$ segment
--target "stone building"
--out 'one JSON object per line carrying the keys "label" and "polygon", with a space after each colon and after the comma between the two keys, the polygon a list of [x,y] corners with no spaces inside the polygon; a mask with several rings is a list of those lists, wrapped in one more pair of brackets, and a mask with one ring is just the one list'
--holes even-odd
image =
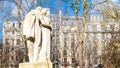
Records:
{"label": "stone building", "polygon": [[10,22],[6,21],[3,23],[3,46],[2,61],[2,66],[5,67],[12,67],[16,68],[18,64],[21,60],[21,55],[20,46],[22,45],[21,40],[22,42],[21,37],[21,23],[14,22]]}
{"label": "stone building", "polygon": [[[51,15],[51,19],[52,33],[52,49],[53,47],[52,51],[53,49],[52,55],[56,58],[52,60],[56,61],[54,62],[59,64],[58,66],[62,68],[65,67],[69,67],[69,68],[73,67],[77,67],[76,66],[78,62],[76,58],[77,56],[77,52],[79,51],[76,51],[77,47],[77,40],[75,28],[75,23],[74,23],[75,21],[74,16],[62,16],[62,12],[60,11],[61,12],[57,15]],[[79,23],[81,23],[80,16],[79,18]],[[79,26],[81,26],[80,24]],[[57,66],[55,67],[57,68]]]}
{"label": "stone building", "polygon": [[[115,20],[108,19],[104,16],[99,14],[92,14],[87,17],[87,20],[85,28],[85,35],[84,54],[85,58],[84,56],[85,61],[84,61],[86,65],[85,64],[86,68],[88,68],[88,66],[91,66],[93,68],[97,65],[101,63],[102,59],[101,61],[101,56],[104,49],[104,47],[107,43],[107,40],[111,38],[112,29],[114,26],[116,22],[115,21]],[[76,42],[77,41],[76,38],[76,32],[72,31],[72,29],[76,26],[74,25],[75,21],[74,16],[62,16],[62,14],[58,14],[60,15],[55,15],[51,17],[52,21],[51,23],[52,25],[53,30],[52,32],[53,34],[51,35],[54,35],[52,39],[53,43],[52,41],[53,48],[54,46],[57,47],[53,49],[55,49],[54,53],[61,55],[58,57],[61,59],[59,59],[61,66],[61,67],[65,67],[65,66],[69,68],[70,68],[75,65],[71,63],[73,62],[72,61],[76,62],[76,63],[78,62],[74,59],[76,59],[76,55],[74,54],[80,53],[77,51],[73,51],[76,45],[77,45]],[[80,32],[82,25],[81,27],[82,21],[81,17],[80,16],[78,21],[79,23],[79,30]],[[103,22],[103,20],[106,24],[104,27]],[[73,54],[75,58],[71,57],[73,56]],[[75,53],[72,53],[73,52]]]}
{"label": "stone building", "polygon": [[[103,49],[104,50],[105,45],[107,45],[108,40],[112,38],[112,34],[116,32],[119,28],[119,27],[116,29],[114,29],[117,24],[118,24],[114,19],[110,19],[106,18],[107,17],[99,14],[96,14],[96,15],[95,14],[91,15],[90,16],[90,21],[88,22],[86,27],[86,31],[88,31],[86,34],[86,45],[89,47],[87,48],[92,47],[89,45],[92,45],[93,48],[93,45],[97,46],[97,47],[94,52],[94,57],[98,59],[99,60],[95,60],[94,65],[98,63],[101,63],[101,56],[103,51],[104,53]],[[89,52],[88,50],[87,52]]]}

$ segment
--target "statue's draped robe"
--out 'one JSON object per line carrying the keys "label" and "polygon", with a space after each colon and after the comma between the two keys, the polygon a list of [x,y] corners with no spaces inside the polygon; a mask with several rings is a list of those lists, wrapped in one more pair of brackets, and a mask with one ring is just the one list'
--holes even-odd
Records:
{"label": "statue's draped robe", "polygon": [[[45,25],[50,26],[50,21],[49,17],[46,17],[49,15],[42,15],[42,12],[38,9],[34,10],[33,10],[26,15],[23,25],[23,35],[25,35],[27,39],[26,41],[27,43],[28,51],[29,61],[32,62],[43,62],[50,61],[50,29],[46,28],[47,27],[42,26],[42,24]],[[32,40],[33,39],[35,40]]]}
{"label": "statue's draped robe", "polygon": [[35,21],[35,13],[33,9],[32,11],[28,13],[25,17],[25,19],[23,23],[23,34],[25,37],[27,45],[28,51],[29,61],[32,62],[33,62],[33,54],[34,56],[33,51],[33,44],[35,44],[31,41],[27,39],[30,37],[34,37],[34,28],[33,24]]}
{"label": "statue's draped robe", "polygon": [[[51,40],[50,33],[50,29],[44,26],[43,26],[42,27],[42,47],[40,52],[38,61],[43,62],[50,61],[50,38]],[[42,25],[44,25],[50,26],[50,18],[47,16],[49,16],[49,12],[47,12],[48,15],[40,17],[40,22],[41,20]]]}

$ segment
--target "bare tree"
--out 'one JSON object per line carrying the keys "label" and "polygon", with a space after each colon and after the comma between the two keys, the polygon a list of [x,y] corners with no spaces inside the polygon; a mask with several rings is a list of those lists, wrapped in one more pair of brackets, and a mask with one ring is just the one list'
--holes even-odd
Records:
{"label": "bare tree", "polygon": [[[96,4],[94,4],[91,2],[87,0],[73,0],[69,1],[65,0],[66,1],[71,5],[69,6],[73,9],[75,16],[75,20],[77,21],[75,21],[77,33],[77,37],[78,41],[77,39],[78,44],[77,44],[79,48],[78,60],[79,59],[80,59],[79,62],[79,67],[82,68],[83,68],[83,67],[85,63],[84,62],[86,61],[82,60],[85,58],[84,52],[85,54],[85,49],[84,51],[85,47],[84,49],[85,45],[85,40],[86,30],[85,32],[86,23],[88,22],[87,19],[88,13],[98,5],[102,4],[108,1],[109,0],[105,0],[100,2]],[[79,13],[81,13],[81,17],[82,23],[81,22],[82,26],[81,30],[78,29],[80,28],[79,25],[78,19]]]}
{"label": "bare tree", "polygon": [[[119,55],[120,53],[119,48],[120,44],[119,46],[120,42],[119,44],[120,38],[119,40],[120,34],[119,35],[120,31],[120,26],[119,28],[120,24],[120,18],[119,20],[120,17],[119,12],[120,14],[119,9],[119,7],[118,7],[111,2],[107,3],[111,5],[107,6],[106,7],[106,11],[105,9],[102,13],[106,18],[109,22],[113,22],[115,24],[112,24],[110,30],[111,28],[111,31],[107,31],[107,34],[110,34],[111,36],[112,37],[107,39],[107,43],[105,47],[105,51],[106,50],[103,55],[103,60],[105,68],[115,68],[119,67],[120,64],[119,63],[120,60]],[[107,26],[107,24],[105,24],[106,22],[105,23],[104,21],[105,26]]]}

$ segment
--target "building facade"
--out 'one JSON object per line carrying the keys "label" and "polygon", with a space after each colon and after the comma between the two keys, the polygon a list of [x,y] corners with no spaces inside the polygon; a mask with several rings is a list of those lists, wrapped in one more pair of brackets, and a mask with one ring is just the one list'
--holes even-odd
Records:
{"label": "building facade", "polygon": [[[112,33],[114,33],[113,28],[114,28],[116,23],[117,23],[116,21],[112,19],[108,19],[104,16],[99,14],[92,14],[87,17],[87,21],[85,27],[85,32],[84,37],[85,35],[84,43],[85,41],[84,48],[84,61],[85,65],[82,65],[86,68],[90,67],[93,68],[97,67],[100,64],[102,64],[102,60],[101,57],[103,53],[101,52],[104,52],[104,48],[107,44],[109,39],[112,37]],[[55,49],[54,53],[59,54],[59,63],[60,63],[62,68],[67,67],[67,68],[71,68],[75,66],[78,62],[80,62],[81,61],[77,57],[80,52],[79,53],[79,49],[77,50],[76,46],[80,44],[77,44],[77,40],[76,37],[77,39],[76,32],[72,30],[75,26],[75,17],[73,16],[62,16],[61,11],[59,15],[56,15],[50,18],[52,19],[51,22],[53,30],[52,32],[54,36],[51,37],[53,37],[52,40],[53,41],[52,43],[54,50],[56,46],[56,51]],[[78,21],[79,23],[79,32],[81,32],[82,26],[81,27],[82,22],[82,18],[80,16]],[[76,64],[72,64],[72,62],[76,63]],[[116,30],[117,32],[117,29]]]}
{"label": "building facade", "polygon": [[[55,65],[56,68],[76,68],[80,65],[77,64],[81,62],[78,58],[80,54],[80,50],[79,45],[77,39],[76,31],[75,26],[76,28],[75,21],[75,17],[73,16],[62,16],[62,12],[58,13],[60,14],[54,15],[50,15],[52,29],[51,36],[52,36],[51,41],[52,42],[51,47],[51,60]],[[99,64],[100,64],[102,60],[101,61],[101,56],[104,49],[104,47],[107,43],[106,41],[111,38],[112,28],[113,27],[114,27],[116,23],[115,20],[112,20],[106,19],[106,17],[102,15],[96,14],[92,14],[87,17],[87,21],[85,27],[85,32],[84,37],[85,35],[84,44],[84,64],[85,68],[92,67],[90,68],[94,68]],[[7,22],[6,20],[3,25],[3,51],[5,55],[1,58],[5,59],[1,62],[8,62],[4,65],[10,66],[20,62],[20,60],[17,55],[21,52],[17,51],[19,52],[16,51],[19,50],[21,45],[23,45],[22,42],[22,32],[21,34],[22,27],[21,23]],[[82,24],[82,18],[80,17],[78,18],[79,28],[79,32],[81,32]],[[103,21],[106,22],[105,27]],[[10,64],[7,64],[8,63]]]}
{"label": "building facade", "polygon": [[19,62],[21,62],[21,51],[20,46],[22,45],[21,41],[22,43],[21,36],[21,23],[14,22],[10,22],[6,21],[3,23],[3,43],[2,58],[2,67],[6,67],[7,68],[7,67],[12,68],[10,67],[14,68],[18,67]]}

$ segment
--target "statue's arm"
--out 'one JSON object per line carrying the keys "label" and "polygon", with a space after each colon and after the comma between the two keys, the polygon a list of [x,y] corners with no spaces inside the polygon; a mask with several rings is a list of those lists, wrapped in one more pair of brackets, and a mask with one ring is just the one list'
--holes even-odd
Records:
{"label": "statue's arm", "polygon": [[40,24],[44,27],[48,28],[48,29],[52,30],[51,26],[46,24],[42,24],[44,23]]}
{"label": "statue's arm", "polygon": [[48,17],[46,17],[40,16],[41,25],[44,27],[48,28],[48,29],[52,30],[51,26],[49,25],[50,23],[50,21]]}

